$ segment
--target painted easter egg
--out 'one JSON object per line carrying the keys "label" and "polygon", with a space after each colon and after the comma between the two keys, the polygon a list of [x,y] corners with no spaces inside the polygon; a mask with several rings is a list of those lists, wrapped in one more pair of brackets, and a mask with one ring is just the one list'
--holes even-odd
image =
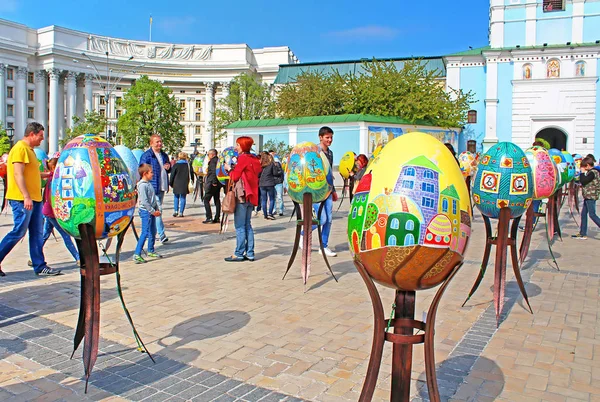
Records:
{"label": "painted easter egg", "polygon": [[467,177],[474,176],[476,172],[477,162],[476,155],[468,151],[464,151],[458,156],[459,166],[465,180]]}
{"label": "painted easter egg", "polygon": [[570,182],[575,179],[576,171],[576,166],[575,161],[573,157],[570,153],[566,151],[562,151],[562,157],[566,164],[567,177],[567,181],[566,183]]}
{"label": "painted easter egg", "polygon": [[138,160],[130,149],[124,145],[115,145],[114,149],[122,159],[128,169],[129,174],[131,179],[132,179],[133,183],[137,183],[140,179],[138,170],[139,164]]}
{"label": "painted easter egg", "polygon": [[136,159],[137,159],[138,163],[140,162],[142,156],[145,151],[141,149],[133,149],[132,152]]}
{"label": "painted easter egg", "polygon": [[349,178],[351,172],[354,171],[355,165],[355,160],[356,156],[354,152],[350,151],[343,155],[340,161],[339,166],[339,172],[341,176],[345,179]]}
{"label": "painted easter egg", "polygon": [[202,167],[202,172],[205,176],[208,172],[208,167],[210,160],[210,159],[207,154],[206,157],[204,159]]}
{"label": "painted easter egg", "polygon": [[302,142],[294,147],[290,154],[286,171],[288,189],[288,193],[293,200],[299,203],[303,203],[303,194],[308,193],[312,194],[313,202],[320,202],[326,199],[331,192],[333,180],[329,163],[325,155],[321,152],[319,147],[315,144],[310,142]]}
{"label": "painted easter egg", "polygon": [[533,194],[532,173],[529,161],[522,149],[510,142],[500,142],[489,149],[486,153],[481,156],[478,166],[472,189],[474,203],[483,215],[493,218],[498,218],[501,208],[506,207],[511,208],[511,218],[519,217],[526,211],[532,201]]}
{"label": "painted easter egg", "polygon": [[374,281],[386,286],[406,291],[427,289],[437,285],[446,279],[454,267],[462,260],[471,231],[471,215],[469,195],[463,176],[452,154],[441,142],[431,135],[417,132],[411,132],[391,140],[377,157],[377,162],[368,169],[357,187],[348,215],[348,240],[353,257],[361,262]]}
{"label": "painted easter egg", "polygon": [[227,186],[229,179],[229,173],[225,169],[225,163],[226,163],[233,167],[237,162],[238,153],[235,151],[234,147],[226,147],[221,153],[219,157],[219,162],[217,166],[217,178],[222,185]]}
{"label": "painted easter egg", "polygon": [[194,159],[192,162],[192,168],[194,172],[197,176],[204,176],[204,173],[202,169],[203,167],[206,156],[201,154],[198,154]]}
{"label": "painted easter egg", "polygon": [[575,178],[578,179],[580,175],[581,162],[583,158],[582,155],[578,154],[573,154],[573,156],[575,164]]}
{"label": "painted easter egg", "polygon": [[57,220],[65,231],[76,238],[80,237],[79,224],[92,224],[97,239],[115,236],[126,228],[131,220],[134,212],[136,191],[125,163],[109,142],[102,137],[91,134],[85,134],[70,141],[63,149],[53,176],[51,191],[51,204]]}
{"label": "painted easter egg", "polygon": [[6,178],[7,174],[7,168],[8,154],[5,154],[0,157],[0,177],[2,178]]}
{"label": "painted easter egg", "polygon": [[559,179],[557,182],[557,189],[562,187],[565,184],[568,177],[568,173],[566,163],[562,154],[562,152],[557,149],[552,148],[548,151],[551,157],[554,161],[558,170],[559,174]]}
{"label": "painted easter egg", "polygon": [[534,146],[526,150],[525,153],[531,167],[532,172],[533,194],[533,199],[542,199],[547,198],[553,194],[556,188],[556,183],[558,179],[558,172],[555,164],[546,149],[540,146]]}
{"label": "painted easter egg", "polygon": [[[39,171],[42,172],[47,171],[47,166],[46,164],[48,160],[49,159],[47,154],[43,149],[39,148],[34,148],[34,152],[39,162]],[[47,179],[42,179],[42,187],[46,187],[45,186],[47,182]]]}

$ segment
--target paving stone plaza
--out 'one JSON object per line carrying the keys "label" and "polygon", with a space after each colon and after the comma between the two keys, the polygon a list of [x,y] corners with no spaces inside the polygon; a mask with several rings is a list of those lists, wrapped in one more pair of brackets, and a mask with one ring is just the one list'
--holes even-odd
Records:
{"label": "paving stone plaza", "polygon": [[[49,240],[45,250],[49,265],[63,269],[64,276],[36,277],[28,265],[27,238],[2,265],[7,276],[0,279],[0,401],[144,400],[149,401],[358,401],[368,362],[372,337],[372,306],[365,286],[352,263],[346,238],[347,200],[335,215],[330,244],[340,255],[330,260],[339,283],[333,281],[315,248],[311,275],[304,293],[298,261],[285,279],[281,280],[292,249],[295,222],[288,222],[291,203],[287,202],[287,216],[269,222],[260,216],[252,219],[256,234],[256,262],[225,263],[222,258],[231,254],[235,243],[233,224],[225,235],[219,235],[217,225],[203,225],[204,208],[190,200],[185,218],[165,218],[171,243],[157,248],[166,258],[137,266],[130,261],[136,240],[129,232],[123,250],[121,267],[124,297],[140,335],[157,362],[153,364],[145,354],[139,353],[116,292],[114,275],[102,277],[100,351],[86,395],[80,348],[70,361],[80,298],[80,273],[61,241]],[[492,295],[493,271],[492,264],[478,291],[465,307],[461,306],[479,270],[485,239],[482,219],[477,211],[465,264],[448,288],[438,311],[435,340],[438,381],[443,401],[600,401],[600,342],[597,338],[600,275],[597,271],[599,233],[593,231],[587,243],[570,239],[577,228],[564,207],[561,218],[565,241],[555,241],[553,248],[561,270],[553,269],[541,229],[534,233],[531,252],[521,271],[534,313],[527,312],[509,266],[507,273],[507,299],[500,327],[496,329]],[[428,400],[424,379],[423,347],[419,345],[414,348],[412,395],[414,401]],[[374,401],[389,400],[391,347],[387,344]],[[421,317],[436,289],[417,293],[417,318]],[[13,227],[10,212],[0,217],[0,236]],[[388,316],[394,291],[380,287]],[[172,196],[165,197],[170,212]]]}

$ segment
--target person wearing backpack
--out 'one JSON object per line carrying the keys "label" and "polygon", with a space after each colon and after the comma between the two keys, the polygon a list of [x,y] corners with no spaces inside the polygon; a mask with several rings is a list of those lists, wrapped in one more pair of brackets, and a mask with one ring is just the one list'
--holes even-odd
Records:
{"label": "person wearing backpack", "polygon": [[275,151],[271,150],[269,152],[274,159],[273,166],[273,175],[275,178],[275,191],[276,195],[275,200],[275,211],[279,216],[283,216],[284,210],[283,192],[284,172],[279,157],[275,153]]}
{"label": "person wearing backpack", "polygon": [[583,204],[581,212],[581,222],[580,233],[570,236],[575,239],[586,240],[587,238],[587,230],[588,224],[587,219],[589,214],[590,219],[600,228],[600,219],[596,213],[596,202],[600,195],[600,172],[594,168],[594,159],[588,156],[581,161],[581,173],[579,179],[582,186]]}
{"label": "person wearing backpack", "polygon": [[[275,220],[274,214],[275,200],[275,185],[277,184],[277,180],[275,176],[275,169],[273,157],[267,152],[262,152],[260,158],[262,169],[261,173],[259,175],[259,179],[260,195],[264,217],[265,220]],[[267,209],[267,201],[269,205]]]}

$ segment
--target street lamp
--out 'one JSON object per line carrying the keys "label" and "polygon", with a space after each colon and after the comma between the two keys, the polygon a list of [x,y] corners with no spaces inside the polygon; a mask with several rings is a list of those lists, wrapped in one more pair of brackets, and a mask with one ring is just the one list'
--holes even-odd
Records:
{"label": "street lamp", "polygon": [[5,129],[8,139],[9,137],[10,144],[11,149],[13,145],[14,131],[16,129],[12,128],[7,128]]}
{"label": "street lamp", "polygon": [[193,154],[195,155],[197,153],[197,149],[198,145],[201,145],[201,142],[198,141],[198,139],[194,139],[194,141],[192,142],[190,142],[190,146],[194,148]]}
{"label": "street lamp", "polygon": [[[92,75],[94,81],[101,89],[105,97],[106,103],[106,113],[107,119],[111,116],[110,111],[110,97],[118,85],[127,73],[131,73],[135,74],[137,69],[145,66],[145,63],[130,69],[126,66],[135,58],[131,56],[120,65],[117,70],[110,68],[109,61],[109,52],[105,51],[106,61],[106,72],[103,79],[99,70],[93,60],[84,52],[80,53],[92,64],[87,68],[92,67],[94,71]],[[107,139],[111,130],[109,128],[110,121],[107,125]],[[72,60],[77,64],[79,60]],[[115,139],[116,137],[116,129],[115,131]]]}

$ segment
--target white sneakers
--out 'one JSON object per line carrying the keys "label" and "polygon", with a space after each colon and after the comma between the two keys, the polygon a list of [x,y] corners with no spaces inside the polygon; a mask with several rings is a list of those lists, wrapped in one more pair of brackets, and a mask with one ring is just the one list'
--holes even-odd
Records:
{"label": "white sneakers", "polygon": [[[326,256],[329,257],[336,257],[337,255],[337,253],[336,253],[329,248],[330,247],[325,247],[324,250]],[[322,254],[321,250],[319,250],[319,254]]]}

